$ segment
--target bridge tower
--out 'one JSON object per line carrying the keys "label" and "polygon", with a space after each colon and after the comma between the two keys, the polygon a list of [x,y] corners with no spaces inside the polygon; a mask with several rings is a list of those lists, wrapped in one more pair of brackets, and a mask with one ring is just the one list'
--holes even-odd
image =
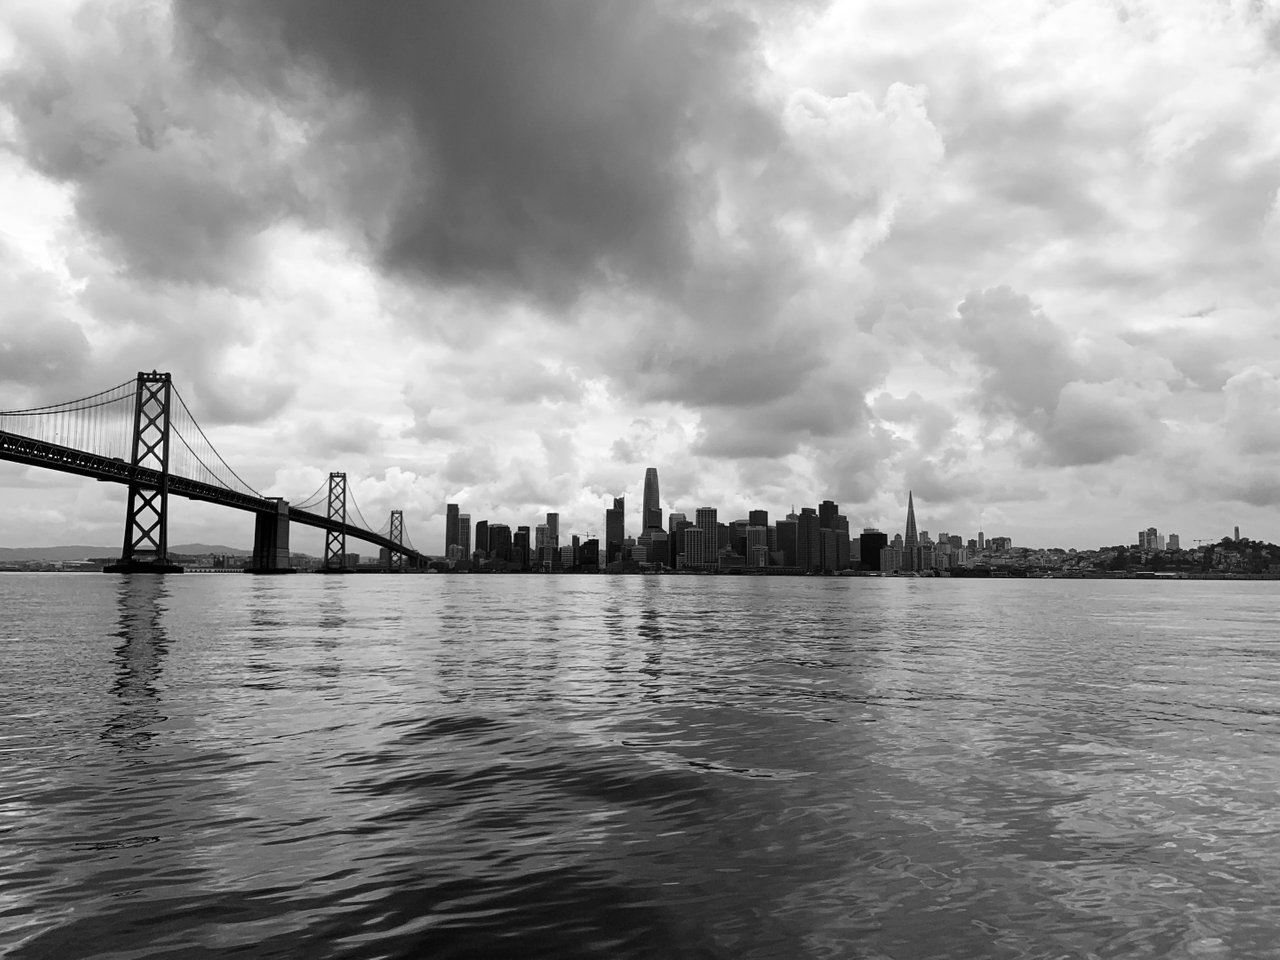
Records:
{"label": "bridge tower", "polygon": [[106,572],[131,573],[181,573],[183,568],[170,562],[167,550],[167,511],[169,476],[170,415],[172,392],[171,374],[139,372],[136,386],[132,451],[126,526],[121,557],[118,563],[104,567]]}
{"label": "bridge tower", "polygon": [[[389,539],[397,545],[403,545],[403,510],[393,509],[390,514],[389,531]],[[403,572],[405,559],[404,554],[395,550],[388,550],[387,572]]]}
{"label": "bridge tower", "polygon": [[[344,564],[346,556],[346,538],[344,529],[327,529],[326,534],[324,562],[321,571],[327,573],[344,573],[348,571]],[[329,478],[328,507],[328,519],[346,525],[346,472],[331,472]]]}

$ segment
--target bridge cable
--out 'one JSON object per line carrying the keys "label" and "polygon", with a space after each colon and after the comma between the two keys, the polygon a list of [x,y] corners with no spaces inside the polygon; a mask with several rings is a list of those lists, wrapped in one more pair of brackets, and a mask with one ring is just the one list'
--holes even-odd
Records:
{"label": "bridge cable", "polygon": [[[234,471],[211,443],[198,423],[175,385],[172,388],[173,392],[186,415],[209,449],[227,471],[241,484],[244,489],[261,499],[266,499]],[[202,461],[192,448],[183,440],[184,445],[209,472],[226,488],[232,489],[231,485],[220,477]]]}

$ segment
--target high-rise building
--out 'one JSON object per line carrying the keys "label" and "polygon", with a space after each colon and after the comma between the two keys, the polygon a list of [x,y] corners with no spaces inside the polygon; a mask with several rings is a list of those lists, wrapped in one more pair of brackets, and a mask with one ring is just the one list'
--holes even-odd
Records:
{"label": "high-rise building", "polygon": [[917,569],[915,563],[917,556],[919,543],[914,510],[913,493],[909,491],[908,509],[905,534],[903,544],[902,569],[909,571]]}
{"label": "high-rise building", "polygon": [[758,567],[767,566],[768,546],[768,531],[766,526],[748,525],[745,530],[745,549],[744,554],[748,566]]}
{"label": "high-rise building", "polygon": [[469,514],[459,514],[458,519],[458,532],[457,532],[460,557],[465,560],[469,560],[472,552],[471,531],[471,519]]}
{"label": "high-rise building", "polygon": [[800,565],[797,548],[798,532],[797,534],[798,520],[794,519],[777,520],[776,529],[777,551],[782,554],[782,565],[788,567],[796,567]]}
{"label": "high-rise building", "polygon": [[622,558],[622,546],[625,535],[625,497],[615,497],[613,501],[613,507],[606,510],[605,527],[604,562],[609,563]]}
{"label": "high-rise building", "polygon": [[860,558],[860,565],[863,570],[875,571],[880,570],[881,551],[888,546],[888,539],[887,535],[875,528],[865,528],[859,538]]}
{"label": "high-rise building", "polygon": [[837,560],[835,570],[841,570],[848,569],[851,565],[851,556],[852,548],[848,518],[841,514],[836,514],[832,521],[832,529],[836,536]]}
{"label": "high-rise building", "polygon": [[671,567],[679,567],[684,566],[685,548],[685,531],[692,526],[692,521],[685,517],[684,513],[671,513],[667,518],[667,548],[671,554]]}
{"label": "high-rise building", "polygon": [[838,515],[839,511],[838,505],[830,500],[824,500],[819,504],[818,513],[821,528],[828,529],[833,529],[834,518]]}
{"label": "high-rise building", "polygon": [[681,559],[681,567],[689,569],[706,569],[711,565],[708,556],[710,552],[707,547],[707,535],[704,528],[694,525],[688,525],[682,530],[683,546],[683,553]]}
{"label": "high-rise building", "polygon": [[695,524],[704,534],[704,547],[706,554],[705,564],[710,567],[718,566],[719,532],[718,513],[715,507],[699,507],[695,512]]}
{"label": "high-rise building", "polygon": [[1167,543],[1168,550],[1175,551],[1180,550],[1180,539],[1179,535],[1175,533],[1168,534]]}
{"label": "high-rise building", "polygon": [[819,528],[819,537],[820,569],[825,573],[831,573],[838,569],[837,533],[831,528]]}
{"label": "high-rise building", "polygon": [[986,549],[986,541],[984,532],[980,530],[977,537],[976,546],[979,551]]}
{"label": "high-rise building", "polygon": [[519,525],[513,537],[512,561],[521,571],[528,571],[531,567],[531,555],[530,528],[526,525]]}
{"label": "high-rise building", "polygon": [[512,535],[510,527],[506,524],[493,523],[489,525],[488,531],[490,556],[495,560],[510,562],[512,558]]}
{"label": "high-rise building", "polygon": [[552,559],[552,543],[550,538],[548,524],[537,524],[535,528],[534,560],[535,566],[540,569],[546,569],[550,567]]}
{"label": "high-rise building", "polygon": [[810,507],[802,508],[797,521],[797,555],[798,565],[807,572],[816,572],[822,570],[822,559],[820,529],[820,519],[817,511]]}
{"label": "high-rise building", "polygon": [[480,520],[475,525],[475,535],[474,552],[478,554],[481,558],[487,558],[489,551],[489,525],[487,520]]}
{"label": "high-rise building", "polygon": [[559,516],[558,512],[548,512],[546,515],[546,525],[548,529],[549,545],[553,550],[559,550]]}
{"label": "high-rise building", "polygon": [[459,505],[455,503],[446,504],[446,525],[444,549],[445,555],[449,555],[449,548],[459,543],[458,529],[459,517]]}
{"label": "high-rise building", "polygon": [[749,526],[769,527],[767,510],[750,510],[748,516]]}
{"label": "high-rise building", "polygon": [[642,510],[642,531],[662,528],[662,514],[659,497],[659,486],[657,468],[649,467],[646,471],[644,480]]}

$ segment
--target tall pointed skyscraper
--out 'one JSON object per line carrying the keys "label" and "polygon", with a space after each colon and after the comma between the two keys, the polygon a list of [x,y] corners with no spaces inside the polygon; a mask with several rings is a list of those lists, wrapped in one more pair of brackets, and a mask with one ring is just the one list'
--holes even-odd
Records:
{"label": "tall pointed skyscraper", "polygon": [[919,541],[915,516],[912,491],[909,491],[908,508],[906,524],[906,529],[903,546],[903,570],[917,570],[917,561]]}
{"label": "tall pointed skyscraper", "polygon": [[642,530],[657,529],[661,530],[663,526],[661,509],[659,503],[659,488],[657,470],[653,466],[646,469],[643,492],[642,515]]}

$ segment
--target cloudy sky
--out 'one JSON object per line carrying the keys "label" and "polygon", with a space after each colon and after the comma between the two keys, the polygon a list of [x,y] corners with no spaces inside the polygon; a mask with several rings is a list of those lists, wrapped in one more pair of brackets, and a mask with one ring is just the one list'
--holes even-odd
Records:
{"label": "cloudy sky", "polygon": [[[626,494],[635,533],[645,466],[658,467],[665,510],[718,506],[724,519],[836,499],[854,525],[901,531],[910,488],[922,529],[1010,536],[1016,544],[1088,547],[1134,540],[1140,526],[1208,540],[1230,532],[1280,541],[1280,198],[1280,0],[896,0],[794,4],[636,0],[353,4],[346,0],[0,1],[0,410],[78,397],[153,368],[168,370],[216,446],[245,479],[263,492],[299,500],[341,469],[369,518],[400,506],[415,545],[440,550],[446,501],[491,521],[532,524],[559,508],[563,531],[599,535],[610,498]],[[0,463],[0,544],[116,543],[123,532],[124,488]],[[246,515],[180,501],[172,506],[170,539],[251,545]],[[294,546],[320,553],[320,541],[299,528]]]}

